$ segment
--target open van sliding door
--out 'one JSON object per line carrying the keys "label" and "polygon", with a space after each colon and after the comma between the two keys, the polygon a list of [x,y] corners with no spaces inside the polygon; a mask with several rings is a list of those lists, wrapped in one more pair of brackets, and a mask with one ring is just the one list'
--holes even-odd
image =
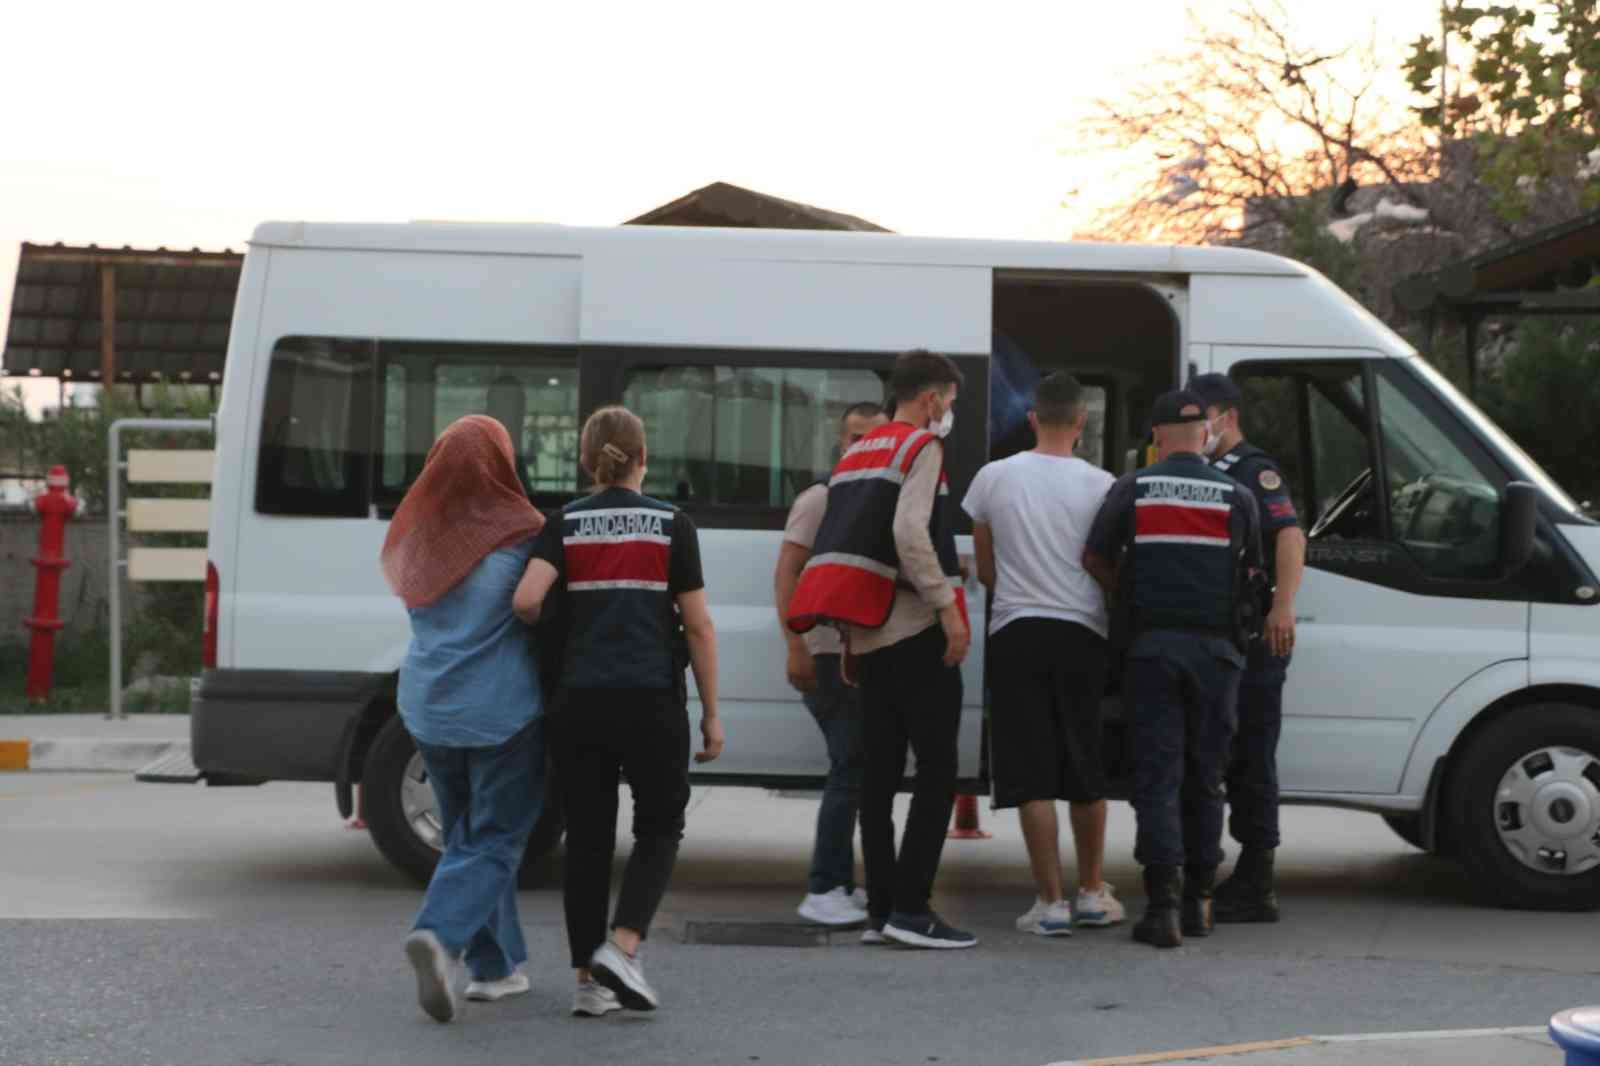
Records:
{"label": "open van sliding door", "polygon": [[1410,751],[1424,721],[1452,690],[1487,666],[1527,657],[1529,595],[1515,582],[1498,577],[1500,495],[1507,475],[1476,441],[1462,433],[1402,360],[1369,353],[1217,346],[1211,369],[1231,373],[1245,393],[1244,429],[1248,439],[1280,460],[1309,539],[1307,571],[1296,602],[1297,640],[1286,691],[1279,761],[1284,793],[1391,795],[1398,791]]}
{"label": "open van sliding door", "polygon": [[[1148,434],[1149,415],[1154,398],[1186,377],[1185,319],[1188,293],[1182,279],[1097,277],[1059,272],[1005,271],[996,273],[989,457],[993,461],[1035,446],[1033,434],[1026,421],[1027,404],[1037,379],[1061,369],[1072,373],[1085,387],[1090,417],[1077,451],[1080,457],[1120,476],[1135,468]],[[1114,690],[1104,701],[1106,767],[1114,792],[1121,793],[1131,772],[1126,759],[1124,705]]]}
{"label": "open van sliding door", "polygon": [[[745,783],[821,777],[828,765],[821,737],[786,679],[785,648],[774,606],[773,576],[787,510],[797,494],[831,472],[839,417],[851,402],[883,400],[886,375],[899,351],[921,347],[952,355],[968,379],[958,402],[947,467],[958,500],[983,459],[990,327],[991,272],[986,268],[886,264],[596,255],[585,257],[580,323],[585,374],[597,391],[635,408],[646,421],[650,456],[645,491],[681,506],[698,525],[711,610],[718,631],[721,703],[730,739],[726,752],[700,779],[735,776]],[[960,773],[976,775],[981,717],[980,649],[976,641],[966,666]],[[981,633],[981,611],[972,618]]]}

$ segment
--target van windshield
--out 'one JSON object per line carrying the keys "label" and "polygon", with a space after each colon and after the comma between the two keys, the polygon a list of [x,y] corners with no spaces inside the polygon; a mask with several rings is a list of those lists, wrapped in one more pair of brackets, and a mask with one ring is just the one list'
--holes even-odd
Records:
{"label": "van windshield", "polygon": [[1473,403],[1458,391],[1450,381],[1422,358],[1414,357],[1399,361],[1409,370],[1418,376],[1488,441],[1512,465],[1514,477],[1534,483],[1557,506],[1575,515],[1583,515],[1581,507],[1544,471],[1542,467]]}

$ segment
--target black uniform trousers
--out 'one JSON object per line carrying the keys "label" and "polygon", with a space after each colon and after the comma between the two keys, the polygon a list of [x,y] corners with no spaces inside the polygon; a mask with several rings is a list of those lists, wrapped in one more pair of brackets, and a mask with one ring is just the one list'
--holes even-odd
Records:
{"label": "black uniform trousers", "polygon": [[[958,766],[958,739],[963,691],[960,669],[942,664],[947,639],[937,623],[913,637],[860,657],[856,664],[860,693],[861,779],[859,813],[869,912],[873,923],[882,923],[892,914],[915,915],[926,914],[953,806]],[[904,777],[908,744],[916,759],[914,791],[905,829],[897,854],[894,837],[893,804]]]}
{"label": "black uniform trousers", "polygon": [[564,904],[572,966],[581,969],[605,941],[619,803],[619,777],[625,777],[632,794],[634,847],[627,862],[612,924],[646,935],[671,878],[683,832],[689,792],[690,728],[683,696],[671,688],[588,689],[561,690],[546,716],[547,734],[567,821],[564,872]]}
{"label": "black uniform trousers", "polygon": [[1289,659],[1273,656],[1259,639],[1252,644],[1240,685],[1238,703],[1238,727],[1226,776],[1230,836],[1243,847],[1259,850],[1275,849],[1280,845],[1279,816],[1279,790],[1276,754],[1282,726],[1282,698]]}
{"label": "black uniform trousers", "polygon": [[1133,803],[1137,816],[1136,859],[1142,865],[1214,867],[1221,862],[1224,818],[1223,782],[1236,725],[1236,704],[1243,660],[1233,642],[1222,636],[1186,631],[1157,629],[1138,634],[1127,652],[1125,690],[1130,720],[1134,770]]}

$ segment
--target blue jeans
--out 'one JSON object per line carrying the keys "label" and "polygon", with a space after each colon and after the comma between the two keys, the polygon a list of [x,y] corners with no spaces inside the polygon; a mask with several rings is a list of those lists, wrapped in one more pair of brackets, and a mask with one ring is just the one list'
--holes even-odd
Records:
{"label": "blue jeans", "polygon": [[527,840],[541,813],[544,793],[545,747],[542,721],[535,720],[506,742],[495,747],[455,748],[417,744],[437,800],[445,847],[425,895],[414,928],[432,931],[451,955],[463,954],[472,978],[487,981],[503,979],[528,958],[517,909],[517,877]]}
{"label": "blue jeans", "polygon": [[829,762],[829,770],[819,805],[808,892],[822,894],[842,886],[847,893],[854,891],[854,844],[861,770],[859,756],[859,711],[854,689],[843,683],[840,668],[841,656],[836,654],[815,655],[817,689],[802,698],[824,736]]}

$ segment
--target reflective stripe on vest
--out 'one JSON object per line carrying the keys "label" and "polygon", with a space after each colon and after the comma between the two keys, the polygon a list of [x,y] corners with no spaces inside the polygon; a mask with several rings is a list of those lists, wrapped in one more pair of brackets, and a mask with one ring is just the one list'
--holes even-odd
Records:
{"label": "reflective stripe on vest", "polygon": [[[829,480],[828,506],[814,544],[815,552],[802,573],[790,605],[787,623],[792,631],[803,634],[821,623],[848,623],[869,628],[882,627],[892,611],[900,565],[892,540],[893,517],[904,481],[924,448],[938,440],[933,434],[901,422],[890,422],[862,438],[844,453]],[[941,470],[940,493],[930,531],[939,526],[939,506],[948,504],[948,486]],[[953,557],[953,536],[947,553]]]}

